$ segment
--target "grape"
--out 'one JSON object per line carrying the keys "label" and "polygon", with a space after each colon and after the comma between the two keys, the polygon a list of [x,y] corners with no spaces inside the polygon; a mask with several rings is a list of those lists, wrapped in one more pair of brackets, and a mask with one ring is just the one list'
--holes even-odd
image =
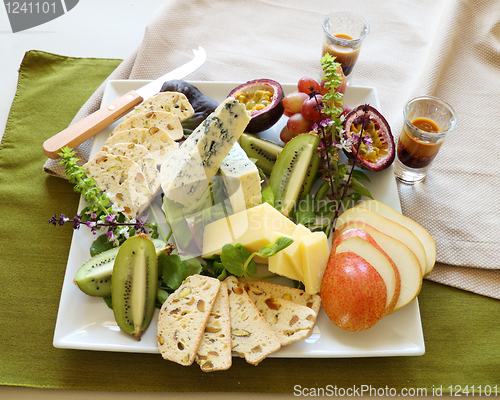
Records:
{"label": "grape", "polygon": [[313,121],[317,120],[320,116],[320,105],[322,102],[322,95],[318,94],[307,100],[302,104],[301,111],[302,116],[309,121]]}
{"label": "grape", "polygon": [[320,87],[317,81],[311,78],[307,77],[302,77],[298,82],[298,88],[299,92],[302,92],[310,95],[311,91],[315,91],[319,92],[320,88]]}
{"label": "grape", "polygon": [[294,134],[298,134],[308,132],[310,131],[313,123],[309,120],[305,119],[301,113],[296,113],[289,117],[289,118],[286,125],[289,131]]}
{"label": "grape", "polygon": [[309,98],[307,94],[300,92],[296,91],[289,94],[283,99],[283,105],[285,109],[285,115],[290,116],[296,113],[300,112],[302,103]]}
{"label": "grape", "polygon": [[290,131],[287,126],[284,126],[280,134],[280,138],[284,143],[288,143],[292,138],[296,136],[294,133],[290,132]]}

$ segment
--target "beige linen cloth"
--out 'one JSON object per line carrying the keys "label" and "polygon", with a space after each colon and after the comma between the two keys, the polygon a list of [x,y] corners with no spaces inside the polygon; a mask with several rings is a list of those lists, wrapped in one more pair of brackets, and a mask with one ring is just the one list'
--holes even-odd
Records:
{"label": "beige linen cloth", "polygon": [[[351,10],[360,13],[368,20],[371,30],[362,47],[351,84],[376,87],[380,99],[382,111],[397,138],[403,122],[402,109],[407,100],[417,95],[434,95],[450,103],[458,114],[458,127],[447,139],[424,182],[415,186],[398,185],[403,213],[419,222],[429,231],[436,241],[438,263],[427,279],[500,299],[500,156],[500,111],[500,4],[498,0],[398,0],[376,1],[357,0],[341,1],[265,0],[202,0],[183,2],[168,0],[154,14],[136,51],[119,66],[109,79],[153,79],[192,59],[192,49],[203,46],[208,54],[206,63],[186,79],[208,81],[244,81],[265,77],[292,84],[303,76],[319,76],[319,61],[323,35],[321,25],[324,15],[334,10]],[[76,121],[99,108],[104,83],[75,116]],[[61,176],[62,170],[52,159],[45,164],[46,172]],[[87,159],[90,148],[90,141],[78,147],[80,158]]]}

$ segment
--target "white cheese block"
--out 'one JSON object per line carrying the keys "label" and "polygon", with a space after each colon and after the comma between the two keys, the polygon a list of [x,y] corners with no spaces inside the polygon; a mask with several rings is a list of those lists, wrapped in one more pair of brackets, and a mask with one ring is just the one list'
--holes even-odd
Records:
{"label": "white cheese block", "polygon": [[135,143],[145,146],[150,152],[152,157],[155,161],[157,166],[159,166],[165,162],[179,148],[179,144],[172,138],[166,130],[158,127],[153,127],[149,128],[133,128],[128,130],[112,132],[104,144],[106,146],[112,146],[118,143]]}
{"label": "white cheese block", "polygon": [[260,178],[259,172],[257,166],[248,157],[246,153],[236,141],[229,153],[224,159],[221,165],[220,170],[221,175],[226,178],[224,181],[225,189],[231,203],[232,207],[234,213],[242,211],[258,205],[262,202]]}
{"label": "white cheese block", "polygon": [[245,129],[250,119],[244,105],[232,98],[227,98],[203,123],[199,125],[180,147],[178,151],[161,166],[160,178],[162,188],[166,197],[173,201],[186,206],[198,201],[208,187],[209,182],[216,174],[220,167],[222,162]]}

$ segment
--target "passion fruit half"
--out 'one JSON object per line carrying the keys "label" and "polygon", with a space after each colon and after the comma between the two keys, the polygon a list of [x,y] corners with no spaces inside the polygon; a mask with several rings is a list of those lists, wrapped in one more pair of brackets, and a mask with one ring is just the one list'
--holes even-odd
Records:
{"label": "passion fruit half", "polygon": [[[385,169],[391,165],[395,157],[395,145],[393,136],[389,125],[385,118],[374,107],[367,105],[360,105],[347,114],[344,123],[344,138],[349,141],[351,152],[345,152],[348,157],[352,158],[356,157],[361,163],[364,168],[373,171],[380,171]],[[359,136],[364,139],[359,143]],[[359,146],[359,155],[358,152],[358,144]]]}
{"label": "passion fruit half", "polygon": [[270,128],[280,119],[283,114],[284,110],[283,102],[284,94],[282,86],[276,81],[269,79],[256,79],[245,83],[236,87],[229,93],[228,97],[233,97],[240,102],[246,105],[246,109],[250,112],[250,121],[245,131],[249,133],[258,133]]}

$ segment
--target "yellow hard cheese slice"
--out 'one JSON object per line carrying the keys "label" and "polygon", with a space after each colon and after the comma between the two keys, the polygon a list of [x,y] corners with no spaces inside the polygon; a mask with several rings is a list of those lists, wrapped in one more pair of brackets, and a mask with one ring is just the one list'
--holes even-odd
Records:
{"label": "yellow hard cheese slice", "polygon": [[204,230],[203,241],[203,257],[209,257],[215,254],[220,254],[223,246],[228,243],[233,244],[239,243],[246,247],[250,252],[256,252],[262,247],[274,241],[274,233],[291,236],[295,229],[296,225],[273,207],[267,203],[262,204],[213,222],[207,225]]}
{"label": "yellow hard cheese slice", "polygon": [[[283,249],[273,256],[268,258],[268,270],[273,273],[295,280],[299,281],[303,280],[297,274],[293,265],[288,259],[285,254]],[[276,232],[273,239],[273,243],[280,237],[289,237],[291,236],[281,234]]]}
{"label": "yellow hard cheese slice", "polygon": [[300,243],[300,250],[301,254],[305,289],[306,293],[311,294],[319,293],[322,279],[326,267],[329,256],[328,238],[324,232],[314,232],[309,235],[303,236]]}
{"label": "yellow hard cheese slice", "polygon": [[304,279],[302,264],[302,257],[300,249],[300,244],[302,237],[311,234],[311,232],[308,228],[301,224],[298,224],[295,229],[292,235],[292,239],[295,241],[291,245],[284,249],[283,252],[285,256],[291,264],[294,269],[296,274],[303,283]]}

